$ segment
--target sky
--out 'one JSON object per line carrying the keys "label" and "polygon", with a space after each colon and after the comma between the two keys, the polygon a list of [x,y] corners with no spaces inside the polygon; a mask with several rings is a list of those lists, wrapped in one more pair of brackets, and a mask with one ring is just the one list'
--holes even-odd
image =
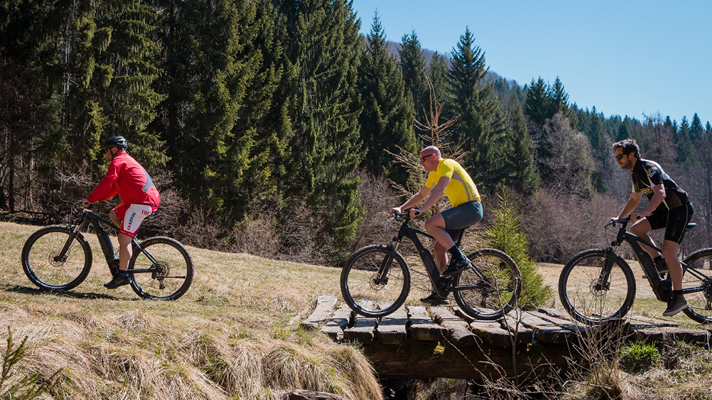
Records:
{"label": "sky", "polygon": [[540,77],[551,85],[559,77],[572,103],[583,109],[593,109],[609,118],[613,115],[629,116],[640,120],[653,115],[669,116],[679,123],[685,115],[689,123],[696,112],[704,124],[712,118],[712,0],[587,0],[442,0],[436,1],[414,0],[353,0],[353,6],[361,21],[361,33],[369,34],[377,11],[388,40],[401,43],[403,35],[415,31],[422,48],[449,55],[468,26],[475,37],[475,43],[485,54],[487,65],[491,71],[522,86]]}

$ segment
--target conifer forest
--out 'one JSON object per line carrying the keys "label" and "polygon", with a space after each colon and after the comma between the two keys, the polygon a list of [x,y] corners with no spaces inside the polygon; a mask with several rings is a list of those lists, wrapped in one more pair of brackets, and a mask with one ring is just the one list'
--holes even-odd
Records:
{"label": "conifer forest", "polygon": [[[104,139],[118,134],[127,137],[130,153],[150,172],[163,198],[161,210],[151,224],[195,245],[310,261],[339,261],[353,249],[377,211],[382,218],[422,181],[422,171],[396,161],[418,156],[420,149],[437,141],[446,157],[456,149],[485,198],[485,214],[504,190],[514,195],[536,260],[565,262],[574,250],[570,241],[587,249],[607,219],[618,213],[630,194],[630,173],[616,165],[611,144],[619,139],[636,138],[643,157],[657,161],[690,196],[695,206],[696,233],[685,240],[688,250],[712,245],[712,127],[692,110],[680,122],[659,114],[638,119],[578,108],[558,77],[542,77],[520,84],[489,70],[485,50],[476,43],[476,29],[465,28],[449,54],[425,52],[415,31],[400,38],[386,38],[378,16],[358,16],[348,0],[120,0],[1,0],[0,5],[0,211],[5,215],[65,216],[71,203],[87,195],[103,176],[107,163],[100,148]],[[361,24],[370,24],[370,34],[360,35]],[[389,41],[398,42],[397,50],[389,51]]]}

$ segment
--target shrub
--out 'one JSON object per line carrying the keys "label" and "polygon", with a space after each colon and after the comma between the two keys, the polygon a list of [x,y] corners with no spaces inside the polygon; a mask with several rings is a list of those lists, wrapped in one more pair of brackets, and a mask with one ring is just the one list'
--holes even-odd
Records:
{"label": "shrub", "polygon": [[605,247],[609,241],[604,234],[604,225],[623,208],[622,204],[613,198],[605,195],[597,194],[587,200],[571,194],[562,194],[556,195],[542,189],[529,201],[523,209],[522,230],[527,233],[530,240],[531,250],[531,256],[539,261],[565,263],[575,254],[586,249],[597,247]]}
{"label": "shrub", "polygon": [[620,364],[623,370],[630,373],[644,371],[659,364],[661,360],[661,356],[655,344],[638,341],[633,341],[624,347],[621,352],[621,359]]}
{"label": "shrub", "polygon": [[536,265],[529,255],[529,249],[527,235],[521,231],[520,224],[521,216],[517,215],[512,199],[512,195],[506,189],[499,197],[499,204],[493,208],[494,220],[493,225],[486,232],[489,246],[500,250],[508,254],[516,263],[520,270],[522,277],[522,293],[518,305],[523,309],[536,309],[552,297],[554,291],[543,283],[543,277],[538,273]]}

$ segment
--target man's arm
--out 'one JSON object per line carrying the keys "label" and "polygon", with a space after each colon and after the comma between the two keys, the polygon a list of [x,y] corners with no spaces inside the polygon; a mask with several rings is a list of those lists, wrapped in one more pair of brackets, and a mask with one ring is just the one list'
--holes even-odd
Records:
{"label": "man's arm", "polygon": [[116,190],[115,184],[118,180],[119,171],[117,165],[112,161],[109,166],[107,172],[104,177],[90,195],[85,198],[86,202],[93,203],[100,201],[104,201],[116,195],[118,191]]}
{"label": "man's arm", "polygon": [[407,209],[415,205],[419,204],[422,200],[426,198],[431,189],[423,186],[419,192],[414,195],[407,201],[399,207],[396,207],[391,210],[391,215],[395,212],[402,212],[403,209]]}
{"label": "man's arm", "polygon": [[652,187],[653,192],[653,196],[650,200],[647,206],[646,206],[641,214],[642,217],[645,217],[649,215],[663,202],[666,197],[665,189],[663,184],[659,184]]}
{"label": "man's arm", "polygon": [[617,218],[622,218],[628,216],[631,212],[635,210],[639,204],[642,196],[642,192],[631,192],[630,198],[624,208],[619,214]]}
{"label": "man's arm", "polygon": [[442,176],[426,201],[420,208],[419,211],[422,213],[426,211],[437,203],[437,201],[441,198],[444,193],[444,191],[450,181],[450,178],[446,176]]}

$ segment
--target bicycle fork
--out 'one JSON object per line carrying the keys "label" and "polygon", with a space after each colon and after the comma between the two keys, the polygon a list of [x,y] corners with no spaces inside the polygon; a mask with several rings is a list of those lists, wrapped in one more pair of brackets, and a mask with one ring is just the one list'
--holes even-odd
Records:
{"label": "bicycle fork", "polygon": [[67,253],[68,253],[72,243],[82,230],[86,228],[88,222],[85,218],[80,225],[69,225],[70,231],[67,240],[58,255],[53,258],[54,261],[63,263],[67,261]]}
{"label": "bicycle fork", "polygon": [[395,242],[391,242],[388,246],[389,253],[384,259],[378,269],[378,271],[374,278],[373,283],[376,285],[384,285],[388,283],[388,274],[396,251],[400,242],[396,240]]}
{"label": "bicycle fork", "polygon": [[606,291],[610,289],[610,277],[614,261],[615,251],[613,247],[609,246],[605,254],[604,263],[597,281],[593,286],[593,289],[598,292],[602,291]]}

